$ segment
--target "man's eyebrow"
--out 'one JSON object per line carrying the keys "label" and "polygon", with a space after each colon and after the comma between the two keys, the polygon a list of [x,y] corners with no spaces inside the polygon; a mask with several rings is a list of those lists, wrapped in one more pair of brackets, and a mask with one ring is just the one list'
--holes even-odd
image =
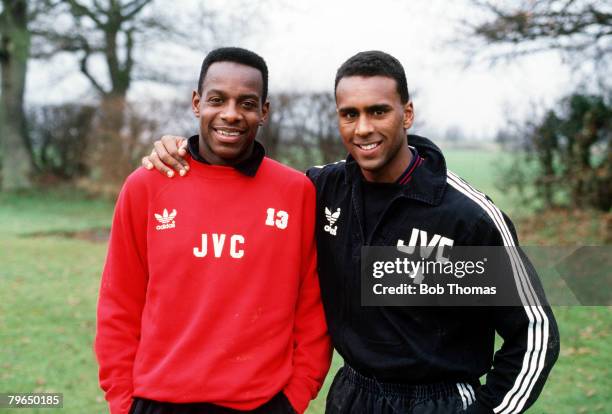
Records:
{"label": "man's eyebrow", "polygon": [[[238,96],[238,100],[245,100],[250,99],[259,100],[260,98],[261,97],[256,94],[242,94]],[[215,89],[212,89],[207,91],[206,96],[215,95],[219,95],[224,96],[228,95],[224,91]]]}
{"label": "man's eyebrow", "polygon": [[239,95],[238,99],[241,100],[252,99],[257,100],[261,99],[259,98],[261,97],[256,94],[241,94],[243,95]]}
{"label": "man's eyebrow", "polygon": [[390,105],[386,104],[377,104],[369,106],[366,108],[367,112],[388,111],[391,107]]}
{"label": "man's eyebrow", "polygon": [[212,90],[208,90],[206,94],[207,96],[212,95],[221,95],[225,96],[225,92],[221,91],[222,90],[210,89]]}
{"label": "man's eyebrow", "polygon": [[[365,109],[366,112],[387,111],[391,109],[391,105],[387,104],[376,104],[368,106]],[[357,108],[352,106],[348,106],[346,107],[342,107],[338,109],[338,112],[344,113],[351,112],[358,112]]]}
{"label": "man's eyebrow", "polygon": [[357,108],[355,107],[348,106],[346,107],[342,107],[338,109],[338,112],[344,113],[352,111],[355,112],[357,111]]}

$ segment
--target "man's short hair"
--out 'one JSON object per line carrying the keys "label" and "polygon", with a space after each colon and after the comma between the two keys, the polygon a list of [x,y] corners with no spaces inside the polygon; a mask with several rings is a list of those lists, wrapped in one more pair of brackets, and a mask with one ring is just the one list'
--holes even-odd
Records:
{"label": "man's short hair", "polygon": [[394,57],[382,51],[363,51],[351,57],[341,65],[336,74],[334,92],[336,92],[339,81],[344,77],[357,76],[369,77],[376,76],[382,76],[391,78],[396,81],[396,88],[401,100],[402,104],[406,104],[410,98],[404,69],[400,62]]}
{"label": "man's short hair", "polygon": [[213,63],[220,62],[232,62],[241,64],[252,67],[260,71],[263,80],[262,95],[262,103],[266,102],[268,90],[268,69],[265,60],[257,54],[249,50],[236,47],[222,47],[214,50],[207,54],[202,64],[198,84],[198,93],[201,94],[204,81],[208,69]]}

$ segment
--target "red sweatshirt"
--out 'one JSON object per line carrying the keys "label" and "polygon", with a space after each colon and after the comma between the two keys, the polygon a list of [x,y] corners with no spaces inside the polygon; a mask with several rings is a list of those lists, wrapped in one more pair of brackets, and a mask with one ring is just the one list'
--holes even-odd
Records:
{"label": "red sweatshirt", "polygon": [[331,353],[318,285],[314,236],[315,191],[307,176],[265,157],[255,176],[249,177],[230,167],[214,166],[192,161],[189,176],[170,180],[159,174],[140,168],[128,177],[117,202],[106,263],[101,282],[95,348],[100,367],[100,382],[113,414],[128,414],[132,396],[167,402],[206,402],[241,410],[255,409],[282,390],[296,411],[303,412],[318,392],[329,368]]}

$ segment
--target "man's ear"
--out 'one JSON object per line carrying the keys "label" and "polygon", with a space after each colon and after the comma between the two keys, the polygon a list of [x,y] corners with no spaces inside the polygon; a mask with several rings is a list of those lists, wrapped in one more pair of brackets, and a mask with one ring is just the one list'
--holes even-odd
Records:
{"label": "man's ear", "polygon": [[404,106],[404,121],[403,123],[404,129],[408,130],[413,125],[414,117],[414,112],[413,105],[412,101],[408,101]]}
{"label": "man's ear", "polygon": [[269,114],[270,107],[270,103],[268,100],[263,104],[262,109],[262,116],[260,121],[259,124],[261,126],[266,122]]}
{"label": "man's ear", "polygon": [[197,90],[193,90],[192,95],[192,110],[195,116],[198,118],[200,117],[200,109],[199,107],[201,98]]}

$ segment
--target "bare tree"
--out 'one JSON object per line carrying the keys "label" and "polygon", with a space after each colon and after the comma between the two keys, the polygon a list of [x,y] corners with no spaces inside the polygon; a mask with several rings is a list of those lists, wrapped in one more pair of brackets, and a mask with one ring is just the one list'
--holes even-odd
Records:
{"label": "bare tree", "polygon": [[[137,38],[150,27],[158,28],[154,21],[148,20],[145,11],[153,0],[134,0],[124,1],[116,0],[85,2],[74,0],[63,0],[48,19],[65,19],[66,25],[46,24],[34,32],[40,41],[35,44],[35,57],[47,57],[62,52],[69,52],[78,56],[80,72],[85,76],[101,98],[96,146],[90,148],[93,164],[100,168],[97,174],[101,180],[111,185],[121,182],[131,167],[129,150],[133,145],[129,137],[122,133],[126,123],[127,93],[131,85],[136,64],[134,56]],[[92,71],[90,61],[101,56],[106,66],[106,78]]]}
{"label": "bare tree", "polygon": [[309,138],[318,148],[321,158],[321,162],[325,164],[337,161],[346,155],[346,151],[343,145],[338,131],[335,99],[333,93],[324,92],[305,94],[303,97],[303,106],[306,110],[302,125],[304,137]]}
{"label": "bare tree", "polygon": [[281,150],[281,145],[289,145],[291,140],[289,136],[291,133],[291,123],[295,117],[296,104],[299,94],[285,92],[276,94],[270,96],[270,105],[271,109],[269,117],[260,134],[260,139],[264,145],[268,156],[275,159],[279,158]]}
{"label": "bare tree", "polygon": [[90,131],[93,117],[96,111],[95,107],[91,105],[73,104],[64,104],[60,105],[54,105],[32,106],[28,108],[29,134],[34,151],[35,161],[40,172],[52,179],[69,180],[84,176],[87,172],[84,156],[89,148]]}
{"label": "bare tree", "polygon": [[27,0],[2,0],[0,14],[0,59],[1,81],[0,112],[0,137],[2,144],[3,161],[2,166],[2,189],[7,190],[27,188],[31,186],[31,175],[33,168],[31,149],[27,135],[26,122],[24,110],[24,95],[27,65],[30,47],[28,4]]}
{"label": "bare tree", "polygon": [[558,50],[565,56],[568,62],[578,66],[586,61],[596,63],[605,67],[609,64],[608,60],[612,51],[612,2],[597,0],[516,0],[512,1],[470,0],[482,12],[482,18],[477,18],[465,24],[468,30],[466,39],[472,39],[486,43],[487,47],[483,48],[476,44],[471,44],[472,50],[485,55],[494,62],[500,59],[510,59],[520,56],[548,50]]}

